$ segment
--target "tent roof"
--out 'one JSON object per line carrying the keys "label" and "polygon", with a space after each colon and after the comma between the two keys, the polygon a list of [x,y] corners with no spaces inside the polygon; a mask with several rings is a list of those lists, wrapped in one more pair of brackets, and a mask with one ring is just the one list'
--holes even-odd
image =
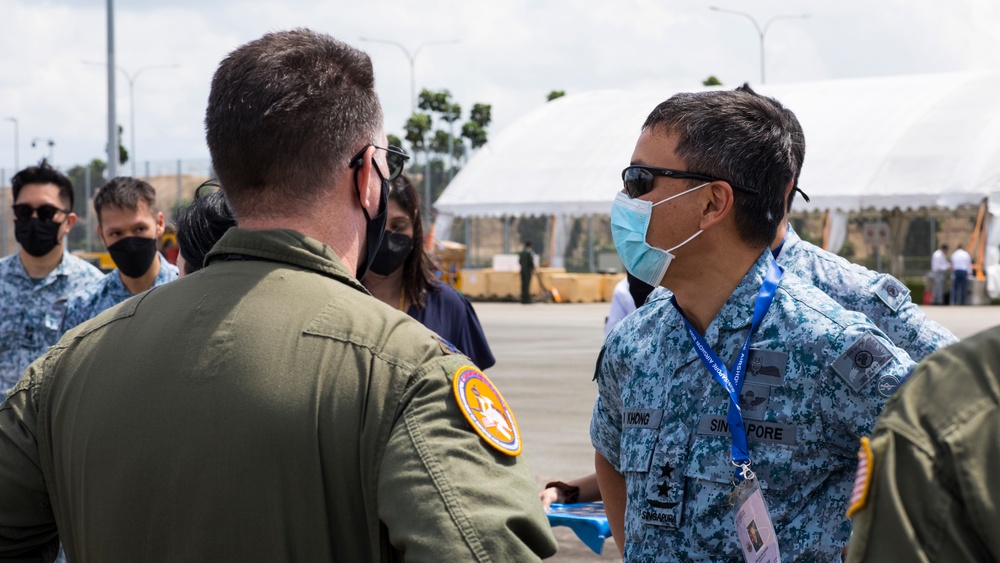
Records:
{"label": "tent roof", "polygon": [[[977,204],[1000,188],[1000,72],[982,72],[888,77],[755,86],[756,91],[776,98],[797,114],[806,135],[807,149],[800,185],[813,201],[796,200],[795,209],[804,210],[942,207]],[[557,99],[522,117],[480,150],[455,178],[435,204],[440,212],[456,216],[480,216],[608,213],[614,196],[621,186],[620,172],[629,162],[641,126],[649,112],[672,92],[593,91]]]}

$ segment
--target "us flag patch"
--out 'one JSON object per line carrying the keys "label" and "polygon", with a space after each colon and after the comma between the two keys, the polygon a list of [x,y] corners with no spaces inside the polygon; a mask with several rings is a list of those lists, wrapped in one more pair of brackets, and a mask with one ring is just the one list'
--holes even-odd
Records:
{"label": "us flag patch", "polygon": [[870,486],[872,474],[873,456],[869,440],[866,436],[861,439],[861,446],[858,453],[859,459],[853,488],[850,499],[850,504],[846,516],[850,518],[865,506]]}

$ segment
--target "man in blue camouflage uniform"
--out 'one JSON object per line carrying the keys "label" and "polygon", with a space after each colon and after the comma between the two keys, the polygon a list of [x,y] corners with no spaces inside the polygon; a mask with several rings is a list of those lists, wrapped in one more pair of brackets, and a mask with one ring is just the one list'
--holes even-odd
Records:
{"label": "man in blue camouflage uniform", "polygon": [[[863,313],[888,336],[894,345],[905,350],[914,361],[919,361],[928,354],[957,342],[957,338],[945,327],[927,318],[923,311],[910,299],[910,290],[897,279],[889,274],[875,272],[801,239],[791,226],[784,223],[773,247],[778,264],[788,273],[792,273],[804,279],[824,292],[848,310]],[[651,294],[649,301],[669,297],[669,291],[661,287]]]}
{"label": "man in blue camouflage uniform", "polygon": [[60,323],[63,316],[61,299],[101,278],[101,271],[67,251],[67,235],[78,217],[72,212],[74,197],[71,181],[43,160],[39,165],[26,168],[12,178],[15,221],[15,236],[20,244],[18,252],[0,260],[0,393],[6,392],[18,381],[27,366],[58,340]]}
{"label": "man in blue camouflage uniform", "polygon": [[776,100],[769,98],[782,112],[792,138],[792,159],[797,170],[792,188],[788,193],[785,219],[781,223],[772,247],[777,261],[787,272],[796,274],[821,290],[847,309],[863,313],[890,338],[896,346],[905,350],[914,361],[919,361],[925,356],[959,340],[944,327],[928,319],[921,309],[911,300],[909,289],[893,276],[867,269],[801,239],[788,223],[788,218],[796,192],[802,193],[797,183],[804,161],[806,146],[804,132],[796,116]]}
{"label": "man in blue camouflage uniform", "polygon": [[914,361],[919,361],[928,354],[957,342],[957,338],[943,326],[928,319],[919,306],[912,301],[909,289],[893,276],[873,271],[856,264],[801,239],[791,226],[787,226],[787,232],[777,253],[777,261],[787,272],[796,274],[823,291],[848,310],[861,312],[883,331],[896,346],[905,350]]}
{"label": "man in blue camouflage uniform", "polygon": [[[783,560],[838,561],[851,529],[844,515],[856,465],[855,440],[871,430],[885,400],[914,365],[910,358],[862,315],[848,311],[818,289],[786,272],[758,329],[749,335],[756,296],[772,260],[769,250],[785,211],[786,197],[797,171],[789,132],[778,107],[750,91],[679,94],[656,108],[645,123],[630,165],[623,174],[628,195],[619,194],[615,205],[652,206],[645,226],[635,230],[617,223],[612,209],[612,228],[619,251],[632,274],[673,291],[674,300],[657,298],[622,321],[610,334],[598,362],[599,395],[591,425],[598,477],[610,524],[626,561],[742,561],[729,498],[734,488],[727,415],[728,396],[699,358],[685,325],[687,321],[728,366],[750,336],[746,378],[740,397],[751,461],[767,500]],[[643,252],[628,251],[637,232]]]}
{"label": "man in blue camouflage uniform", "polygon": [[[872,271],[801,239],[788,223],[787,218],[797,191],[809,200],[799,188],[798,179],[805,157],[806,143],[801,125],[794,113],[772,98],[767,98],[782,112],[792,140],[792,159],[797,171],[793,187],[788,193],[785,219],[781,223],[772,245],[772,250],[779,265],[788,273],[792,273],[806,280],[824,292],[848,310],[863,313],[890,338],[896,346],[905,350],[914,361],[919,361],[925,356],[959,340],[943,326],[928,319],[921,309],[910,299],[910,290],[892,275]],[[667,296],[670,292],[662,287],[655,290],[649,300]],[[752,93],[748,86],[739,88]]]}
{"label": "man in blue camouflage uniform", "polygon": [[144,181],[129,177],[116,177],[99,190],[94,199],[94,207],[99,222],[98,231],[117,268],[92,285],[71,296],[66,304],[62,327],[63,333],[105,310],[151,288],[177,279],[179,270],[157,251],[157,243],[164,230],[164,216],[155,208],[155,189]]}

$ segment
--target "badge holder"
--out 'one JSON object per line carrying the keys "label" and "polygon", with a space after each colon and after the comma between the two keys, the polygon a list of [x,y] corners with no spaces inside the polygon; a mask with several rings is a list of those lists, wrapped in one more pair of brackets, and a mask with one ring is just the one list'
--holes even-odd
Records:
{"label": "badge holder", "polygon": [[735,526],[739,543],[746,563],[780,563],[780,554],[775,532],[761,488],[748,463],[738,466],[741,482],[734,481],[735,488],[731,496],[731,503],[734,507]]}

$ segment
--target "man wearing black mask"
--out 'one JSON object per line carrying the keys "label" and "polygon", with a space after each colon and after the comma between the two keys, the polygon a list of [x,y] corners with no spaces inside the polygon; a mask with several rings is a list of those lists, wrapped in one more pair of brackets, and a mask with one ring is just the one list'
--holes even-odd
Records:
{"label": "man wearing black mask", "polygon": [[29,364],[58,340],[63,304],[66,296],[100,279],[100,271],[85,261],[68,253],[66,237],[78,217],[72,211],[74,200],[72,185],[69,179],[43,160],[40,164],[23,169],[12,178],[13,211],[16,239],[20,245],[19,251],[0,260],[0,393],[5,392],[15,384]]}
{"label": "man wearing black mask", "polygon": [[98,191],[94,199],[94,206],[98,221],[98,234],[118,267],[103,278],[69,298],[61,328],[64,332],[93,317],[108,308],[151,288],[178,279],[178,269],[167,261],[157,250],[157,242],[164,230],[164,216],[155,207],[155,189],[146,182],[132,177],[116,177]]}
{"label": "man wearing black mask", "polygon": [[300,29],[268,34],[233,51],[221,62],[210,87],[205,123],[214,168],[238,221],[211,247],[199,272],[132,298],[74,329],[28,370],[0,410],[0,559],[45,560],[60,540],[70,561],[367,561],[532,561],[554,555],[557,546],[535,493],[535,480],[519,454],[523,446],[512,409],[485,375],[414,319],[375,300],[358,281],[370,266],[385,232],[387,183],[400,175],[406,155],[387,145],[371,60],[365,53],[324,34]]}

